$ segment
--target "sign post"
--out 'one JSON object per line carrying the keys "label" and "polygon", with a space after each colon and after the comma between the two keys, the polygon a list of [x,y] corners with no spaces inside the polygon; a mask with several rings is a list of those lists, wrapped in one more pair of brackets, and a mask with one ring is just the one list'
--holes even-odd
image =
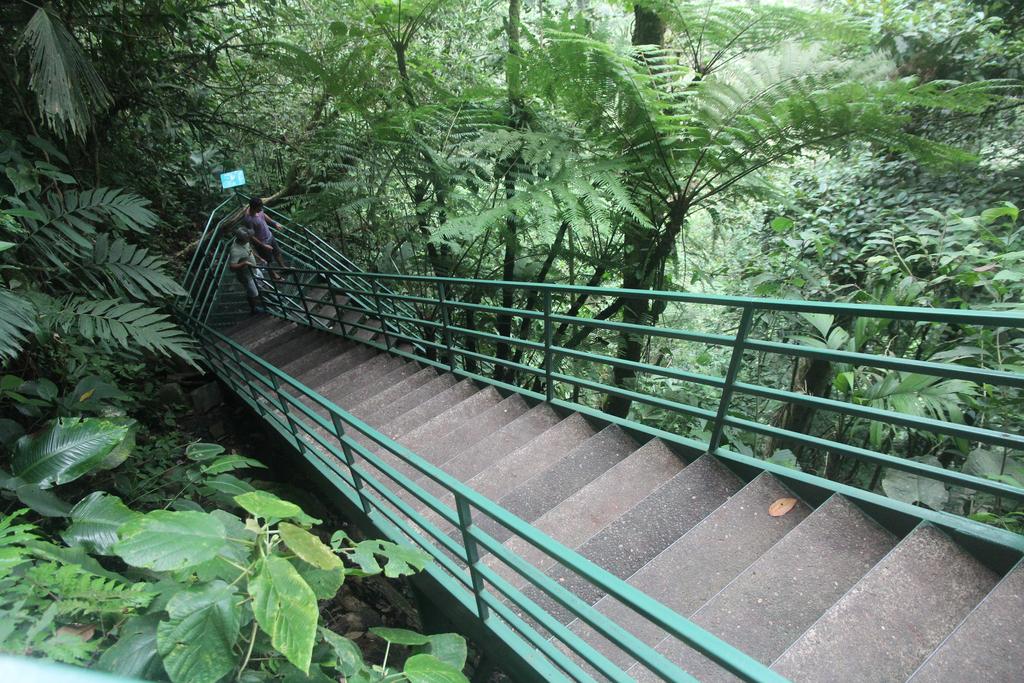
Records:
{"label": "sign post", "polygon": [[227,189],[245,185],[245,180],[244,171],[240,169],[234,171],[223,173],[220,176],[221,184],[223,189]]}

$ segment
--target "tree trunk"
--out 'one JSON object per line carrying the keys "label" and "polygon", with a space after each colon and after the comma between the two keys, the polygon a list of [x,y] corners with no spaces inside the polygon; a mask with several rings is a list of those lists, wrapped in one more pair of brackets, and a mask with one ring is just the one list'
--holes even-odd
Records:
{"label": "tree trunk", "polygon": [[[516,130],[523,128],[525,123],[524,119],[520,65],[520,0],[509,0],[506,27],[508,47],[506,62],[507,91],[510,127]],[[515,268],[518,257],[518,217],[511,212],[505,221],[502,279],[506,281],[515,280]],[[505,196],[510,201],[516,194],[515,173],[521,162],[520,154],[514,154],[503,170]],[[512,314],[499,313],[496,320],[496,333],[503,337],[510,337],[512,329]],[[510,368],[499,363],[495,365],[494,377],[500,381],[515,383],[515,372]],[[496,347],[496,357],[500,360],[510,360],[512,356],[512,345],[506,342],[499,342]],[[501,307],[514,308],[514,288],[502,288]]]}

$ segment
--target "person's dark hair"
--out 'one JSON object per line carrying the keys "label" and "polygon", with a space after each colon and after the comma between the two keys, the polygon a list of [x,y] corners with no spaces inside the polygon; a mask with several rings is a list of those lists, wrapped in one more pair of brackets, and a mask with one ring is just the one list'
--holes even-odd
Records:
{"label": "person's dark hair", "polygon": [[249,209],[250,213],[255,213],[260,211],[263,207],[263,203],[260,197],[252,197],[249,202]]}

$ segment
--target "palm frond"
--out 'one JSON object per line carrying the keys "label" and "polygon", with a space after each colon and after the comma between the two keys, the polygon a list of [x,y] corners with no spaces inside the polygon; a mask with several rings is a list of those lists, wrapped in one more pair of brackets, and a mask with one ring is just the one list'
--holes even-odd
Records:
{"label": "palm frond", "polygon": [[92,121],[90,107],[98,111],[106,108],[112,101],[111,96],[81,47],[63,24],[42,6],[34,14],[26,26],[18,48],[27,48],[29,52],[30,88],[36,95],[39,110],[47,124],[62,138],[68,129],[72,134],[83,138]]}

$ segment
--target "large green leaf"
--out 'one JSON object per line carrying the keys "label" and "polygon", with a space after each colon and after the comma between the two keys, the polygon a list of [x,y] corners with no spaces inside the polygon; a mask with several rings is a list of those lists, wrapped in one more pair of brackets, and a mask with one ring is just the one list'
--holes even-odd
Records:
{"label": "large green leaf", "polygon": [[236,503],[254,516],[266,519],[281,519],[292,518],[307,524],[318,521],[303,512],[298,505],[282,499],[269,492],[257,490],[233,497]]}
{"label": "large green leaf", "polygon": [[320,633],[324,640],[334,652],[337,659],[336,668],[340,674],[347,677],[352,676],[365,666],[361,649],[351,640],[335,633],[327,628],[319,628]]}
{"label": "large green leaf", "polygon": [[20,501],[38,513],[46,517],[68,517],[71,507],[68,503],[58,497],[50,491],[42,489],[37,484],[22,484],[16,488],[15,493]]}
{"label": "large green leaf", "polygon": [[119,424],[100,418],[62,418],[52,422],[40,432],[22,437],[16,442],[12,462],[13,474],[28,483],[34,483],[43,488],[72,481],[101,466],[109,455],[126,439],[131,428],[131,424]]}
{"label": "large green leaf", "polygon": [[[950,497],[945,485],[942,482],[910,473],[888,467],[880,485],[887,496],[911,504],[920,503],[934,510],[942,510]],[[933,455],[924,458],[914,459],[922,463],[942,467],[941,463]]]}
{"label": "large green leaf", "polygon": [[296,555],[307,563],[324,570],[330,570],[342,567],[342,561],[321,540],[301,527],[286,523],[280,523],[278,528],[281,538]]}
{"label": "large green leaf", "polygon": [[82,546],[91,553],[105,555],[110,554],[112,546],[118,541],[118,529],[129,521],[140,515],[126,507],[118,497],[98,491],[92,493],[73,507],[70,513],[72,524],[61,534],[64,541],[70,546]]}
{"label": "large green leaf", "polygon": [[328,600],[334,597],[345,581],[346,573],[344,566],[340,566],[329,570],[320,569],[296,557],[289,560],[306,583],[310,586],[318,600]]}
{"label": "large green leaf", "polygon": [[288,561],[280,557],[272,556],[262,561],[255,576],[249,583],[249,591],[253,599],[252,606],[255,617],[260,627],[270,636],[273,646],[293,664],[304,672],[309,671],[319,615],[316,597],[312,590]]}
{"label": "large green leaf", "polygon": [[461,635],[454,633],[441,633],[427,636],[429,642],[418,648],[417,652],[431,655],[461,671],[465,666],[468,654],[467,642]]}
{"label": "large green leaf", "polygon": [[445,662],[429,654],[417,654],[407,659],[403,668],[403,672],[411,683],[468,683],[468,680],[460,670]]}
{"label": "large green leaf", "polygon": [[188,511],[177,512],[157,510],[131,520],[119,529],[120,540],[113,547],[114,552],[131,565],[162,571],[172,571],[194,566],[211,559],[217,555],[227,542],[225,528],[222,522],[211,514]]}
{"label": "large green leaf", "polygon": [[174,683],[214,683],[234,668],[236,659],[233,649],[239,636],[240,624],[239,597],[227,583],[216,581],[211,584],[190,588],[175,595],[167,605],[168,619],[160,623],[157,632],[157,646],[167,672]]}
{"label": "large green leaf", "polygon": [[157,653],[157,627],[160,621],[160,614],[154,613],[132,618],[120,627],[118,641],[104,651],[96,665],[98,669],[133,679],[156,680],[165,678],[162,665]]}
{"label": "large green leaf", "polygon": [[407,629],[384,627],[371,627],[370,632],[388,642],[403,645],[425,645],[430,642],[430,637]]}

